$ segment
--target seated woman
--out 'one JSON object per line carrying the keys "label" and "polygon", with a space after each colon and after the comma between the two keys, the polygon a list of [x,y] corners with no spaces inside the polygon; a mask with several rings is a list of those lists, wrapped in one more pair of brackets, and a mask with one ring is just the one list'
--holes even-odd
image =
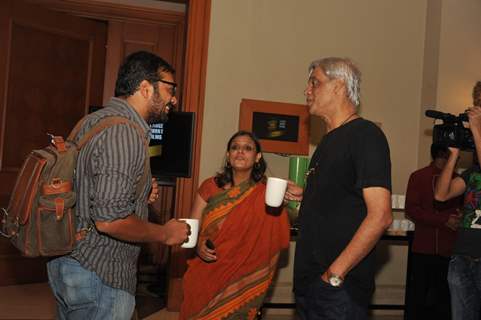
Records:
{"label": "seated woman", "polygon": [[231,137],[227,145],[226,162],[222,172],[204,181],[200,187],[192,209],[192,218],[200,219],[202,224],[197,249],[198,256],[189,261],[189,267],[183,279],[184,298],[179,319],[254,319],[275,273],[280,250],[289,246],[289,224],[285,209],[278,215],[267,213],[265,202],[265,176],[266,164],[262,156],[259,142],[250,132],[240,131]]}

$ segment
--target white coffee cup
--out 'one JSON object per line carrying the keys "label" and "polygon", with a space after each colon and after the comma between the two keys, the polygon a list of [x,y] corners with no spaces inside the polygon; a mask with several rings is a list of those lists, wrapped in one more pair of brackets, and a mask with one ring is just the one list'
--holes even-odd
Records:
{"label": "white coffee cup", "polygon": [[183,248],[192,248],[196,246],[197,241],[198,237],[199,225],[199,220],[197,219],[185,219],[183,218],[178,220],[185,221],[190,227],[190,234],[188,238],[188,242],[183,243],[181,246]]}
{"label": "white coffee cup", "polygon": [[415,229],[415,223],[413,221],[409,221],[409,224],[408,231],[414,231]]}
{"label": "white coffee cup", "polygon": [[392,222],[391,226],[391,230],[396,231],[400,230],[400,220],[396,219],[395,218]]}
{"label": "white coffee cup", "polygon": [[273,177],[269,177],[267,180],[267,185],[266,189],[265,202],[268,206],[273,207],[278,207],[282,205],[284,198],[285,192],[287,188],[287,180],[282,179]]}
{"label": "white coffee cup", "polygon": [[397,208],[402,209],[406,208],[405,207],[405,197],[406,199],[405,195],[398,195],[397,198]]}
{"label": "white coffee cup", "polygon": [[404,220],[401,220],[400,225],[400,229],[403,231],[409,231],[409,227],[410,221],[406,219],[402,219]]}
{"label": "white coffee cup", "polygon": [[397,209],[398,203],[397,199],[397,195],[393,194],[391,196],[391,208],[393,209]]}

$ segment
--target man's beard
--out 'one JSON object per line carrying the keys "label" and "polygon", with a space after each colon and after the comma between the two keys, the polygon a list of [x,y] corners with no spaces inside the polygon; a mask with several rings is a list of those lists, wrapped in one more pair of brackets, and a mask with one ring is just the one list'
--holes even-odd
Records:
{"label": "man's beard", "polygon": [[168,114],[167,109],[172,110],[173,106],[170,101],[165,103],[160,96],[159,90],[154,85],[154,94],[152,98],[152,103],[149,109],[147,120],[147,124],[152,124],[162,122],[168,122]]}

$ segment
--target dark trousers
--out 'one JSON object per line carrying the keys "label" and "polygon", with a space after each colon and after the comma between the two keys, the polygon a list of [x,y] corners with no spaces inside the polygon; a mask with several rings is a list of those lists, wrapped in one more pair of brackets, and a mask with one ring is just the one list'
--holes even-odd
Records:
{"label": "dark trousers", "polygon": [[433,255],[412,253],[411,259],[411,263],[408,298],[407,305],[407,320],[429,319],[451,320],[450,295],[447,278],[449,262],[449,258]]}
{"label": "dark trousers", "polygon": [[320,280],[312,284],[304,290],[296,290],[296,309],[300,320],[367,320],[367,305],[362,305],[354,301],[350,296],[345,288],[338,288],[334,287]]}

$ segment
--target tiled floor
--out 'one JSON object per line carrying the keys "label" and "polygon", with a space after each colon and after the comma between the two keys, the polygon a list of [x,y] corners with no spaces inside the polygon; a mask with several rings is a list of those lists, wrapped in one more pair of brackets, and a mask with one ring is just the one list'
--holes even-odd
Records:
{"label": "tiled floor", "polygon": [[[55,319],[55,303],[47,283],[41,283],[35,284],[12,286],[0,287],[0,319],[4,320],[7,319],[12,320],[16,319],[29,320],[51,320]],[[178,314],[174,312],[168,312],[164,309],[153,313],[143,318],[146,320],[177,320]],[[140,305],[139,308],[144,314],[153,312],[158,302],[154,299],[147,299],[138,299]],[[371,316],[371,320],[402,320],[402,316],[384,315]],[[295,320],[295,317],[283,315],[271,315],[263,318],[266,320]]]}

